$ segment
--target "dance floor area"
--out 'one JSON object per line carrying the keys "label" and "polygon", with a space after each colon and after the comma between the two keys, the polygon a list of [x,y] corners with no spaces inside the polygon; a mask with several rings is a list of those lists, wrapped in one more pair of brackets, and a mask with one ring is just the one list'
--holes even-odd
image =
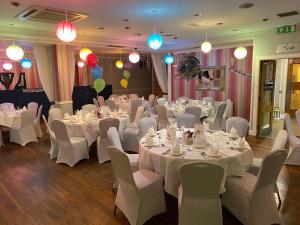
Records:
{"label": "dance floor area", "polygon": [[[72,168],[64,164],[56,164],[55,160],[49,160],[49,142],[48,135],[44,135],[42,139],[37,143],[31,143],[24,147],[9,142],[9,136],[7,132],[3,132],[4,140],[6,144],[0,148],[0,225],[39,225],[43,224],[52,225],[106,225],[129,224],[125,217],[120,210],[116,210],[116,215],[113,214],[116,193],[112,192],[112,184],[114,179],[112,166],[110,162],[99,164],[97,159],[96,146],[92,144],[92,149],[90,153],[90,159],[81,161]],[[285,165],[281,171],[278,181],[282,202],[280,210],[280,214],[282,225],[294,225],[299,224],[300,212],[300,168],[292,166]],[[166,198],[167,204],[167,213],[153,217],[144,225],[173,225],[178,223],[177,216],[178,218],[177,200],[168,194]],[[262,157],[268,154],[273,143],[273,139],[248,136],[247,139],[254,153],[254,156]],[[241,223],[232,215],[227,210],[223,208],[223,225],[240,225]]]}

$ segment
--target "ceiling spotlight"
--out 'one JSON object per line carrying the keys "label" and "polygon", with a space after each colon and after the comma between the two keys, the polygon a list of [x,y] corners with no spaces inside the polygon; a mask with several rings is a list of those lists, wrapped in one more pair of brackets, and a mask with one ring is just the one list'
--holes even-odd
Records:
{"label": "ceiling spotlight", "polygon": [[242,4],[238,7],[241,9],[246,9],[251,8],[255,5],[252,3],[246,3]]}
{"label": "ceiling spotlight", "polygon": [[192,16],[198,17],[204,15],[201,13],[196,13]]}

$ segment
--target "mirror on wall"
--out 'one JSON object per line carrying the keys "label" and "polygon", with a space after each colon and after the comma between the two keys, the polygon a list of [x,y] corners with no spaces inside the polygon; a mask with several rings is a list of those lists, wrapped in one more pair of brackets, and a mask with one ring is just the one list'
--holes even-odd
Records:
{"label": "mirror on wall", "polygon": [[198,78],[197,85],[197,89],[200,90],[222,91],[224,90],[225,82],[225,66],[216,66],[212,67],[204,67],[203,66],[202,71]]}

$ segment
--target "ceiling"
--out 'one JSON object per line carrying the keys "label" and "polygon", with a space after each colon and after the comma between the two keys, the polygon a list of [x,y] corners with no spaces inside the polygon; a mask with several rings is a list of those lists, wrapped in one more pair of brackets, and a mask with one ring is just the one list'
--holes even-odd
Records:
{"label": "ceiling", "polygon": [[[298,0],[287,0],[283,1],[273,0],[249,0],[249,2],[254,3],[254,7],[247,9],[240,9],[239,5],[247,2],[239,0],[133,0],[86,0],[17,0],[13,0],[21,4],[17,7],[12,5],[10,0],[1,0],[0,19],[0,36],[9,38],[10,37],[20,40],[26,40],[59,42],[55,35],[55,24],[32,21],[23,21],[14,17],[34,4],[60,9],[66,11],[72,11],[87,14],[89,17],[85,20],[74,23],[78,30],[78,36],[75,43],[85,43],[96,46],[115,45],[125,46],[129,48],[137,47],[141,50],[148,50],[146,43],[147,38],[154,30],[154,26],[157,32],[163,31],[162,35],[174,35],[164,38],[163,50],[167,50],[180,49],[194,46],[207,35],[211,40],[228,36],[255,32],[272,29],[281,25],[300,23],[300,15],[291,16],[284,18],[280,18],[275,14],[295,10],[300,11],[300,4]],[[203,14],[199,16],[193,16],[198,13]],[[124,22],[123,19],[128,19],[128,22]],[[268,21],[262,22],[266,17]],[[102,26],[105,29],[97,29]],[[223,23],[218,26],[217,23]],[[125,29],[126,26],[131,29]]]}

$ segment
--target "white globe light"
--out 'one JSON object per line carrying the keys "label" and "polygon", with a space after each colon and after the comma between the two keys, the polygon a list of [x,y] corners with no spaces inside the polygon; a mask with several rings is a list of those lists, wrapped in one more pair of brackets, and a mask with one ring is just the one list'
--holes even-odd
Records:
{"label": "white globe light", "polygon": [[131,63],[135,63],[139,62],[140,58],[140,55],[136,52],[131,52],[129,55],[129,60]]}
{"label": "white globe light", "polygon": [[61,40],[65,42],[69,42],[73,41],[76,37],[77,35],[76,28],[71,22],[67,21],[61,21],[57,26],[56,31],[57,37]]}
{"label": "white globe light", "polygon": [[84,67],[85,63],[83,60],[78,60],[77,65],[77,66],[81,68]]}
{"label": "white globe light", "polygon": [[246,57],[247,53],[247,49],[245,47],[241,46],[237,48],[236,48],[234,52],[234,56],[238,59],[242,59]]}
{"label": "white globe light", "polygon": [[6,54],[8,58],[12,60],[17,61],[23,58],[24,54],[24,52],[22,48],[20,46],[13,44],[14,45],[10,45],[6,50]]}
{"label": "white globe light", "polygon": [[211,51],[212,46],[210,42],[206,41],[202,43],[201,46],[201,50],[205,53],[207,53]]}
{"label": "white globe light", "polygon": [[7,71],[12,69],[12,63],[6,62],[7,63],[3,63],[2,68],[3,66],[3,69]]}

